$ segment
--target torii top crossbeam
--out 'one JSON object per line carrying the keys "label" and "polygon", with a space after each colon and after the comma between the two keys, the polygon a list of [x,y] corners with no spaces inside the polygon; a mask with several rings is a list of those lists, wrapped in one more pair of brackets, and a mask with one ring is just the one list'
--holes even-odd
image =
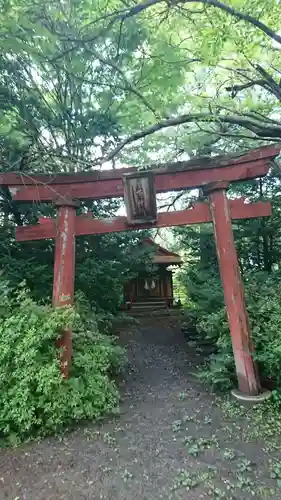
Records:
{"label": "torii top crossbeam", "polygon": [[[232,182],[261,177],[267,174],[270,161],[280,153],[280,145],[272,145],[253,150],[246,154],[229,157],[220,156],[214,157],[204,157],[181,162],[169,163],[161,165],[151,171],[155,176],[155,186],[156,192],[164,192],[196,188],[215,182],[225,181]],[[134,168],[106,170],[97,170],[85,173],[47,175],[43,174],[25,174],[8,172],[0,175],[0,185],[8,185],[15,201],[27,202],[34,201],[49,202],[65,196],[77,199],[97,199],[123,197],[124,193],[124,186],[122,180],[124,175],[139,172]]]}

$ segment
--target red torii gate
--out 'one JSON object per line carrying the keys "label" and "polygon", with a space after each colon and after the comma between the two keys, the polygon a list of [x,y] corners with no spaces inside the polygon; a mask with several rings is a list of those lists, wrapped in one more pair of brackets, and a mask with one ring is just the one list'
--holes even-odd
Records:
{"label": "red torii gate", "polygon": [[[274,145],[250,151],[248,154],[232,158],[213,157],[162,165],[150,172],[154,175],[156,192],[165,192],[202,187],[210,202],[198,202],[191,208],[179,211],[159,213],[156,223],[142,224],[141,228],[162,227],[213,222],[217,254],[234,354],[239,390],[246,395],[257,395],[261,390],[259,378],[252,356],[253,347],[244,297],[244,290],[241,278],[232,228],[231,219],[241,219],[272,215],[269,202],[245,203],[245,199],[228,200],[226,192],[230,182],[245,180],[264,176],[268,173],[270,162],[280,153],[281,145]],[[16,237],[18,241],[47,239],[52,238],[56,239],[55,252],[53,294],[53,306],[61,306],[72,305],[74,300],[75,250],[75,237],[80,235],[101,234],[136,229],[141,227],[129,225],[125,216],[108,219],[98,219],[75,215],[79,200],[124,197],[123,175],[138,173],[135,168],[104,171],[93,171],[89,173],[48,175],[36,174],[4,173],[0,177],[0,185],[8,185],[14,201],[26,202],[37,201],[54,203],[57,208],[57,219],[41,218],[38,224],[16,228]],[[64,348],[62,359],[62,370],[64,377],[68,376],[72,353],[72,335],[70,331],[63,331],[60,344]]]}

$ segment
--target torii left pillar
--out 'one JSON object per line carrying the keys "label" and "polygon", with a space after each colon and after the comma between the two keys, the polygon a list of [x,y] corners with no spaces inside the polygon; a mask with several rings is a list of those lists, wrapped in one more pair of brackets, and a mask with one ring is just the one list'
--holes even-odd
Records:
{"label": "torii left pillar", "polygon": [[[74,302],[74,288],[75,266],[75,227],[76,209],[79,204],[76,200],[70,199],[59,199],[54,202],[57,209],[56,229],[55,252],[53,289],[53,307],[61,307],[72,306]],[[61,332],[61,335],[57,342],[57,347],[62,349],[61,356],[61,371],[64,378],[68,378],[71,365],[72,351],[72,332],[69,328]]]}

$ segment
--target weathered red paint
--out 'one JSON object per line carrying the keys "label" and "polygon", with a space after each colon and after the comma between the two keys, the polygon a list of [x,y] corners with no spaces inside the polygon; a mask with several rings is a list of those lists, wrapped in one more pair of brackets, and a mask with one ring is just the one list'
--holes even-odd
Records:
{"label": "weathered red paint", "polygon": [[[53,186],[59,184],[87,183],[89,182],[110,180],[113,179],[122,180],[122,175],[130,173],[136,173],[139,169],[130,167],[125,169],[105,170],[95,170],[88,172],[69,174],[40,174],[8,172],[3,172],[0,176],[0,185],[13,186],[31,186],[35,184],[39,186],[43,184],[48,184]],[[187,170],[203,170],[207,168],[216,168],[241,164],[241,163],[254,162],[261,160],[270,160],[276,157],[279,153],[281,148],[281,144],[276,143],[271,145],[253,149],[243,155],[238,156],[233,158],[225,156],[195,158],[191,160],[167,163],[150,166],[150,171],[152,168],[157,169],[158,174],[171,173],[171,172]]]}
{"label": "weathered red paint", "polygon": [[56,221],[51,218],[45,218],[43,223],[40,219],[38,224],[31,225],[25,226],[20,226],[16,227],[16,241],[27,241],[47,239],[52,239],[56,238]]}
{"label": "weathered red paint", "polygon": [[[209,206],[207,203],[195,203],[193,209],[179,211],[160,213],[158,215],[158,221],[154,224],[142,225],[142,228],[158,227],[157,228],[212,222]],[[76,216],[75,223],[75,235],[103,234],[111,232],[120,232],[133,229],[141,229],[138,227],[128,226],[126,217],[120,217],[109,219],[94,219],[88,216]],[[17,241],[22,241],[48,239],[56,238],[56,223],[50,218],[44,218],[43,221],[39,220],[39,224],[19,227],[16,228],[16,237]],[[231,200],[230,205],[231,215],[232,219],[239,219],[252,218],[271,215],[271,207],[269,202],[259,202],[248,204],[242,199]]]}
{"label": "weathered red paint", "polygon": [[232,339],[232,343],[237,375],[238,380],[239,390],[244,393],[250,395],[256,395],[261,391],[260,382],[256,367],[252,357],[253,351],[253,346],[245,303],[243,282],[242,283],[232,227],[231,218],[230,203],[227,197],[225,186],[222,185],[218,186],[214,186],[209,190],[210,204],[210,209],[212,215],[217,254],[221,278],[223,286],[229,326]]}
{"label": "weathered red paint", "polygon": [[[268,172],[270,159],[265,158],[260,160],[217,167],[196,169],[192,170],[176,170],[177,166],[169,171],[165,169],[154,170],[156,193],[196,188],[213,182],[226,181],[240,181],[265,176]],[[98,199],[124,197],[124,187],[121,174],[116,177],[117,169],[110,177],[108,176],[101,180],[97,180],[86,182],[78,182],[48,185],[41,182],[37,184],[30,185],[26,187],[22,185],[10,186],[10,190],[14,201],[29,202],[34,201],[49,202],[59,197],[70,197],[78,199]],[[126,172],[131,171],[126,169]]]}
{"label": "weathered red paint", "polygon": [[[57,219],[55,223],[56,227],[55,257],[54,266],[53,297],[53,307],[63,307],[73,305],[74,299],[75,254],[75,232],[76,204],[69,201],[66,205],[58,203]],[[61,370],[64,377],[68,378],[71,363],[72,351],[72,333],[70,329],[63,330],[60,338],[56,345],[63,348],[61,356]],[[44,222],[41,227],[47,227],[48,223]]]}

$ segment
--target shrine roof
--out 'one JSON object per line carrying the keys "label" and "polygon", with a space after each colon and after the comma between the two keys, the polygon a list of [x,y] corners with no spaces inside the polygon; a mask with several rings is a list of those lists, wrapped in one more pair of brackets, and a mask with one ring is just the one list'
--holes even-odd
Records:
{"label": "shrine roof", "polygon": [[154,247],[155,249],[155,254],[153,259],[153,263],[156,264],[178,265],[182,264],[182,260],[180,256],[176,253],[172,252],[161,246],[157,244],[154,240],[150,238],[146,238],[143,242],[144,245],[150,245]]}

